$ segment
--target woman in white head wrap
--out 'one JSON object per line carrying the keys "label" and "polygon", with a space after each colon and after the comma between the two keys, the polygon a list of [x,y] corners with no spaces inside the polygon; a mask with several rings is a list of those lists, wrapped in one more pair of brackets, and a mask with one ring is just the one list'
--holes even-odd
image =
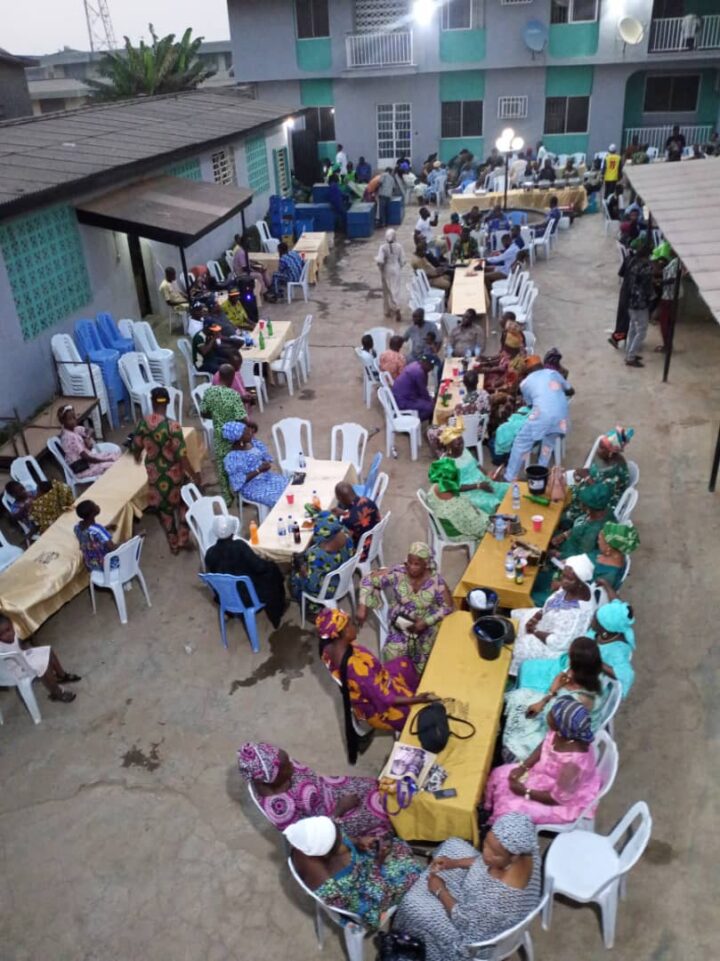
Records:
{"label": "woman in white head wrap", "polygon": [[394,319],[397,323],[401,321],[400,303],[401,293],[401,277],[402,269],[405,263],[405,258],[402,246],[397,242],[395,230],[391,228],[386,231],[385,240],[380,246],[376,260],[380,270],[382,284],[384,315],[386,319]]}
{"label": "woman in white head wrap", "polygon": [[406,843],[396,838],[384,840],[370,837],[351,839],[329,817],[320,816],[303,819],[289,826],[283,833],[292,847],[292,862],[301,880],[328,906],[353,912],[370,928],[378,928],[384,914],[398,903],[420,874],[421,870]]}
{"label": "woman in white head wrap", "polygon": [[559,586],[545,602],[542,608],[512,610],[512,617],[519,622],[510,672],[516,674],[522,661],[533,658],[552,658],[566,652],[575,638],[584,635],[590,624],[597,605],[589,585],[593,579],[594,566],[587,554],[572,556],[564,560],[564,566]]}

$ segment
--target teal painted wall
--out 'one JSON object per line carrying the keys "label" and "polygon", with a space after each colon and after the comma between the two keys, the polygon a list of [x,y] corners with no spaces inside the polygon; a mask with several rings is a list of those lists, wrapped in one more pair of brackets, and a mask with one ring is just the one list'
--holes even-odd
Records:
{"label": "teal painted wall", "polygon": [[716,88],[716,77],[717,73],[715,69],[706,69],[701,71],[701,81],[696,120],[697,124],[716,124],[720,105],[720,95]]}
{"label": "teal painted wall", "polygon": [[640,71],[631,75],[626,82],[623,121],[624,127],[638,127],[643,125],[643,107],[644,97],[645,75],[644,71]]}
{"label": "teal painted wall", "polygon": [[311,72],[331,69],[332,61],[331,42],[330,38],[317,38],[296,40],[296,60],[299,69]]}
{"label": "teal painted wall", "polygon": [[[654,126],[660,123],[668,123],[666,119],[658,120],[643,112],[646,71],[640,71],[630,76],[626,83],[623,121],[624,127]],[[683,116],[680,122],[692,124],[716,124],[720,103],[720,94],[716,89],[716,70],[712,69],[700,70],[701,80],[696,114]]]}
{"label": "teal painted wall", "polygon": [[557,154],[564,153],[588,152],[589,134],[556,134],[554,135],[544,135],[542,139],[544,146],[550,151]]}
{"label": "teal painted wall", "polygon": [[552,57],[563,58],[580,57],[594,55],[598,50],[599,27],[598,21],[583,23],[561,24],[551,24],[549,30],[549,52]]}
{"label": "teal painted wall", "polygon": [[461,62],[475,62],[485,58],[486,48],[486,35],[484,29],[440,31],[439,38],[439,57],[442,62],[456,63]]}
{"label": "teal painted wall", "polygon": [[300,87],[301,105],[309,107],[334,106],[334,100],[333,83],[332,79],[312,79],[310,80],[300,80]]}
{"label": "teal painted wall", "polygon": [[545,93],[546,97],[563,96],[588,96],[592,93],[593,77],[593,66],[569,66],[567,67],[547,67],[546,72],[546,84]]}
{"label": "teal painted wall", "polygon": [[471,70],[467,71],[456,71],[439,74],[439,89],[441,102],[452,101],[484,100],[485,83],[484,72],[480,70]]}
{"label": "teal painted wall", "polygon": [[439,153],[439,160],[446,162],[459,152],[464,147],[471,151],[476,158],[483,158],[483,137],[470,137],[468,138],[444,138],[440,140]]}
{"label": "teal painted wall", "polygon": [[321,142],[319,141],[317,145],[318,159],[321,161],[327,158],[334,162],[337,151],[337,142]]}

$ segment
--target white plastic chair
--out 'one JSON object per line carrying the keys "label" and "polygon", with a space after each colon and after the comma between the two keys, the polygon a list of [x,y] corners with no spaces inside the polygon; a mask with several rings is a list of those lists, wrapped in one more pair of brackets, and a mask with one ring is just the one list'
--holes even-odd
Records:
{"label": "white plastic chair", "polygon": [[608,692],[605,698],[602,709],[598,718],[594,725],[598,731],[606,731],[612,738],[614,735],[614,718],[620,706],[622,699],[622,687],[618,680],[612,679],[607,680],[607,684]]}
{"label": "white plastic chair", "polygon": [[203,495],[198,487],[193,482],[187,482],[181,489],[181,497],[188,509],[192,507],[194,503],[201,499]]}
{"label": "white plastic chair", "polygon": [[467,550],[470,560],[474,556],[479,542],[471,539],[448,540],[440,523],[431,510],[427,502],[427,495],[421,488],[416,491],[418,499],[428,515],[428,541],[437,559],[438,567],[442,567],[442,555],[444,550],[459,547]]}
{"label": "white plastic chair", "polygon": [[418,287],[417,283],[414,281],[407,285],[408,295],[408,305],[412,311],[419,309],[424,310],[424,317],[425,321],[436,324],[439,332],[439,326],[442,320],[442,306],[434,301],[424,301]]}
{"label": "white plastic chair", "polygon": [[[217,515],[230,516],[224,498],[220,496],[214,496],[210,497],[201,495],[193,500],[188,509],[186,519],[199,551],[201,569],[205,571],[205,555],[208,549],[217,542],[217,537],[214,532],[214,521]],[[240,522],[238,518],[232,518],[235,523],[235,530],[232,536],[240,536]],[[183,498],[187,504],[185,490],[189,485],[185,485],[182,490]],[[187,492],[189,497],[192,492]]]}
{"label": "white plastic chair", "polygon": [[144,394],[150,389],[161,385],[153,379],[148,360],[145,354],[134,351],[120,356],[118,363],[120,376],[129,394],[132,415],[135,416],[134,411],[135,405],[142,411]]}
{"label": "white plastic chair", "polygon": [[[525,287],[533,283],[527,271],[519,271],[517,278],[514,284],[509,285],[506,291],[499,290],[495,299],[496,311],[499,316],[506,309],[512,309],[519,301],[522,296]],[[495,296],[494,285],[490,295]]]}
{"label": "white plastic chair", "polygon": [[552,245],[552,241],[553,221],[549,221],[541,237],[534,237],[532,242],[533,254],[536,256],[542,251],[546,259],[549,259]]}
{"label": "white plastic chair", "polygon": [[522,948],[528,961],[534,961],[534,948],[529,929],[535,919],[546,908],[547,895],[544,895],[537,907],[530,912],[521,922],[492,939],[480,942],[464,945],[462,949],[462,957],[470,959],[482,957],[486,961],[503,961],[515,955]]}
{"label": "white plastic chair", "polygon": [[106,388],[100,365],[83,363],[72,337],[68,334],[53,335],[51,342],[51,349],[56,363],[62,393],[67,396],[98,396],[99,408],[95,408],[91,415],[95,432],[98,438],[103,437],[101,415],[108,416],[109,406]]}
{"label": "white plastic chair", "polygon": [[111,589],[116,603],[121,623],[125,625],[128,621],[125,597],[125,585],[131,585],[132,579],[138,579],[148,607],[152,606],[144,577],[139,565],[144,539],[139,535],[130,539],[104,557],[102,571],[90,571],[90,591],[93,613],[96,614],[95,588]]}
{"label": "white plastic chair", "polygon": [[264,377],[262,373],[262,364],[250,359],[243,359],[241,365],[240,374],[246,387],[255,389],[260,412],[264,412],[264,406],[268,401],[267,385]]}
{"label": "white plastic chair", "polygon": [[212,379],[212,375],[210,373],[198,371],[192,359],[192,349],[190,341],[181,337],[177,341],[177,346],[185,362],[187,371],[189,388],[191,393],[196,386],[200,383],[205,382],[209,385]]}
{"label": "white plastic chair", "polygon": [[168,387],[176,385],[177,377],[174,352],[168,348],[161,348],[158,344],[155,334],[150,324],[146,321],[134,322],[131,335],[137,351],[143,353],[147,358],[153,378],[161,384]]}
{"label": "white plastic chair", "polygon": [[543,912],[543,928],[549,931],[554,896],[558,894],[580,903],[597,903],[600,909],[604,944],[608,950],[614,945],[618,901],[626,897],[627,876],[645,851],[652,831],[652,818],[647,804],[642,800],[634,804],[609,835],[605,836],[588,831],[576,830],[556,838],[548,851],[544,872],[544,886],[548,899]]}
{"label": "white plastic chair", "polygon": [[383,499],[389,483],[389,475],[381,471],[377,476],[375,484],[369,498],[380,508]]}
{"label": "white plastic chair", "polygon": [[608,199],[602,199],[603,224],[605,237],[610,233],[616,236],[619,231],[619,221],[611,219],[610,212],[608,206]]}
{"label": "white plastic chair", "polygon": [[601,799],[608,794],[614,783],[617,773],[619,762],[617,746],[607,730],[601,729],[598,723],[598,729],[591,747],[596,759],[597,771],[600,777],[601,787],[596,797],[573,822],[569,822],[565,824],[550,823],[546,824],[540,823],[536,825],[537,832],[557,834],[567,833],[579,828],[594,830],[596,813],[591,813],[593,808],[597,808]]}
{"label": "white plastic chair", "polygon": [[311,369],[311,360],[309,339],[313,321],[313,314],[307,314],[304,320],[302,330],[300,337],[302,343],[299,354],[300,365],[304,380],[306,383]]}
{"label": "white plastic chair", "polygon": [[134,340],[133,332],[135,323],[137,323],[133,320],[128,318],[118,319],[117,324],[118,330],[121,336],[126,339]]}
{"label": "white plastic chair", "polygon": [[209,382],[199,384],[191,390],[191,396],[197,415],[201,422],[208,451],[211,455],[214,450],[214,425],[211,419],[202,417],[202,401],[204,394],[212,384]]}
{"label": "white plastic chair", "polygon": [[205,263],[208,271],[216,282],[220,284],[224,283],[224,276],[220,264],[217,260],[210,260]]}
{"label": "white plastic chair", "polygon": [[375,366],[371,366],[365,362],[365,352],[359,347],[355,347],[354,351],[363,369],[363,398],[367,409],[371,408],[374,390],[379,386],[379,372]]}
{"label": "white plastic chair", "polygon": [[500,312],[510,309],[514,312],[525,309],[525,305],[528,303],[531,292],[536,286],[534,282],[530,279],[529,274],[525,274],[521,278],[515,294],[507,294],[500,296],[498,303]]}
{"label": "white plastic chair", "polygon": [[[356,570],[362,577],[370,573],[373,564],[376,560],[380,568],[384,567],[383,546],[383,539],[392,511],[388,512],[375,527],[363,534],[356,545],[356,555],[358,559]],[[369,546],[367,556],[364,560],[360,560],[363,554],[369,540]]]}
{"label": "white plastic chair", "polygon": [[[354,619],[355,613],[355,591],[353,577],[358,561],[357,553],[333,571],[329,572],[323,579],[319,593],[315,596],[303,590],[301,597],[301,625],[305,627],[306,617],[306,605],[307,601],[323,607],[336,608],[338,604],[344,597],[348,597]],[[328,596],[334,584],[335,586],[334,596]]]}
{"label": "white plastic chair", "polygon": [[363,465],[369,434],[367,430],[359,424],[349,422],[333,426],[331,433],[331,447],[330,460],[350,461],[356,469],[358,481],[362,481]]}
{"label": "white plastic chair", "polygon": [[463,414],[463,421],[464,426],[463,439],[465,448],[475,448],[477,457],[481,466],[483,465],[484,457],[484,452],[483,443],[487,430],[489,419],[489,414],[474,414]]}
{"label": "white plastic chair", "polygon": [[[177,388],[170,386],[166,386],[170,399],[166,408],[166,412],[169,419],[177,421],[181,426],[183,415],[183,392]],[[151,387],[149,387],[140,395],[141,403],[141,410],[144,417],[152,414]]]}
{"label": "white plastic chair", "polygon": [[271,362],[270,367],[273,372],[282,374],[286,381],[289,394],[294,395],[294,378],[296,375],[300,386],[300,376],[301,370],[300,357],[303,346],[302,339],[298,338],[286,342],[283,347],[281,355],[277,360]]}
{"label": "white plastic chair", "polygon": [[271,236],[266,222],[263,220],[258,220],[255,225],[258,231],[264,252],[275,254],[277,252],[280,241],[277,239]]}
{"label": "white plastic chair", "polygon": [[500,297],[505,296],[517,296],[520,284],[525,282],[529,277],[529,273],[517,267],[512,269],[510,275],[504,280],[498,280],[493,283],[491,289],[491,313],[497,316]]}
{"label": "white plastic chair", "polygon": [[523,330],[523,336],[525,340],[525,345],[527,354],[531,354],[536,353],[535,348],[537,340],[536,335],[530,330]]}
{"label": "white plastic chair", "polygon": [[324,916],[328,917],[342,930],[349,961],[363,961],[364,953],[364,939],[370,931],[363,924],[359,916],[349,911],[330,907],[323,902],[314,891],[305,885],[296,870],[290,854],[288,858],[288,866],[291,874],[300,887],[315,903],[315,917],[314,924],[319,950],[324,946]]}
{"label": "white plastic chair", "polygon": [[1,530],[0,532],[0,572],[4,571],[14,563],[23,553],[23,549],[15,545],[9,544]]}
{"label": "white plastic chair", "polygon": [[379,384],[389,390],[391,390],[394,383],[394,380],[391,374],[387,371],[380,371],[379,374]]}
{"label": "white plastic chair", "polygon": [[628,487],[621,496],[615,508],[614,512],[617,522],[623,524],[630,522],[631,516],[637,504],[639,496],[638,491],[633,487]]}
{"label": "white plastic chair", "polygon": [[516,322],[525,325],[526,331],[532,333],[533,327],[533,312],[534,304],[539,294],[539,290],[533,283],[526,285],[526,295],[523,300],[524,301],[511,309],[516,315]]}
{"label": "white plastic chair", "polygon": [[364,331],[363,336],[368,335],[372,336],[374,348],[378,356],[388,349],[390,338],[396,335],[396,331],[387,327],[375,327]]}
{"label": "white plastic chair", "polygon": [[298,460],[301,452],[306,458],[313,458],[312,437],[312,425],[309,420],[293,417],[289,417],[281,420],[272,425],[272,434],[278,463],[284,472],[292,472],[298,470]]}
{"label": "white plastic chair", "polygon": [[35,457],[31,455],[17,457],[13,460],[10,466],[10,475],[12,479],[17,481],[27,488],[37,488],[39,482],[46,482],[48,479]]}
{"label": "white plastic chair", "polygon": [[636,462],[626,459],[626,465],[628,469],[629,477],[629,486],[636,488],[638,486],[640,474],[639,468]]}
{"label": "white plastic chair", "polygon": [[444,305],[445,298],[443,292],[437,289],[433,289],[424,270],[418,268],[414,273],[418,282],[423,301],[431,306],[432,310],[441,311]]}
{"label": "white plastic chair", "polygon": [[308,301],[309,285],[309,278],[310,262],[307,258],[303,264],[302,272],[298,281],[287,281],[286,288],[287,304],[291,303],[292,299],[292,292],[294,288],[299,288],[302,292],[305,303]]}
{"label": "white plastic chair", "polygon": [[[0,687],[16,687],[18,692],[35,724],[39,724],[42,719],[38,704],[32,686],[35,675],[28,667],[22,654],[14,650],[0,654]],[[15,672],[9,669],[9,664],[15,664],[18,671],[23,675],[19,679],[15,677]],[[0,710],[0,725],[4,724],[2,712]]]}
{"label": "white plastic chair", "polygon": [[384,411],[386,427],[386,456],[390,457],[392,448],[394,446],[396,433],[407,433],[409,437],[411,456],[411,460],[417,460],[418,450],[421,445],[421,421],[415,411],[400,411],[391,390],[386,387],[380,387],[378,391],[378,398]]}
{"label": "white plastic chair", "polygon": [[77,499],[77,486],[91,484],[97,479],[94,477],[80,478],[74,473],[65,459],[59,437],[56,436],[48,438],[47,447],[63,471],[65,482],[71,489],[73,493],[73,497]]}

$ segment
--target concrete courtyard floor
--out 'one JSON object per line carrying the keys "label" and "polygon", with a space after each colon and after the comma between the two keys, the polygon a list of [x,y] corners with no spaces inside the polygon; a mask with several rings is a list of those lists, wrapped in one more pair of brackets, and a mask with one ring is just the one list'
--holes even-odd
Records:
{"label": "concrete courtyard floor", "polygon": [[[143,564],[154,606],[147,610],[137,589],[129,595],[129,625],[120,626],[110,594],[102,593],[94,618],[85,592],[43,626],[36,641],[53,645],[69,669],[83,675],[74,705],[53,704],[37,689],[44,721],[36,728],[12,691],[0,694],[5,723],[0,732],[0,903],[1,961],[309,961],[317,956],[310,903],[287,874],[282,840],[252,806],[236,770],[235,750],[246,739],[268,739],[323,773],[347,773],[337,689],[318,660],[314,632],[301,629],[295,606],[276,633],[262,623],[261,653],[253,655],[240,625],[231,624],[229,652],[219,642],[216,610],[199,581],[196,552],[172,558],[154,517],[138,525],[148,532]],[[640,500],[634,516],[642,541],[624,592],[637,614],[636,686],[616,719],[620,766],[615,787],[599,808],[598,828],[607,831],[638,798],[648,801],[655,822],[648,852],[630,878],[628,899],[619,912],[614,958],[620,961],[697,961],[717,956],[718,770],[720,648],[714,642],[720,564],[718,499],[706,490],[720,407],[720,331],[696,301],[685,308],[669,383],[662,386],[658,328],[651,327],[645,370],[628,369],[605,341],[614,319],[618,287],[615,247],[597,216],[581,220],[559,240],[555,256],[532,271],[541,291],[535,310],[539,349],[558,344],[576,390],[567,464],[580,466],[595,435],[619,422],[636,428],[630,456],[640,464]],[[316,457],[329,456],[330,426],[346,420],[382,428],[379,406],[366,410],[353,349],[365,329],[384,323],[375,257],[380,233],[369,242],[338,243],[308,304],[270,306],[265,315],[301,322],[306,312],[314,313],[311,379],[294,399],[278,387],[260,420],[260,436],[270,442],[270,424],[289,414],[312,419]],[[414,491],[427,483],[428,446],[412,464],[405,439],[399,439],[400,459],[383,461],[391,479],[383,510],[393,510],[384,554],[396,563],[426,528]],[[594,910],[557,903],[551,932],[534,931],[537,961],[598,961],[606,956]],[[358,774],[376,775],[390,743],[379,737],[355,768]],[[446,553],[442,571],[453,587],[466,563],[462,551]],[[330,960],[345,956],[336,930],[329,930],[323,955]],[[400,235],[408,252],[415,208],[411,209]],[[367,459],[384,445],[383,431],[371,438]],[[375,645],[371,628],[361,638]]]}

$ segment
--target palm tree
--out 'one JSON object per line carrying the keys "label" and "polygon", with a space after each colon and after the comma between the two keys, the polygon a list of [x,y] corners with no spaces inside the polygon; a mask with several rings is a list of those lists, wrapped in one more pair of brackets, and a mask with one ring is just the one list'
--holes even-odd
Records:
{"label": "palm tree", "polygon": [[203,37],[191,39],[192,29],[188,28],[177,43],[173,33],[159,39],[150,23],[152,42],[149,46],[142,39],[136,48],[125,35],[124,50],[108,52],[98,64],[98,73],[102,79],[85,81],[92,89],[93,99],[107,101],[170,93],[192,89],[215,73],[212,69],[206,68],[197,56]]}

